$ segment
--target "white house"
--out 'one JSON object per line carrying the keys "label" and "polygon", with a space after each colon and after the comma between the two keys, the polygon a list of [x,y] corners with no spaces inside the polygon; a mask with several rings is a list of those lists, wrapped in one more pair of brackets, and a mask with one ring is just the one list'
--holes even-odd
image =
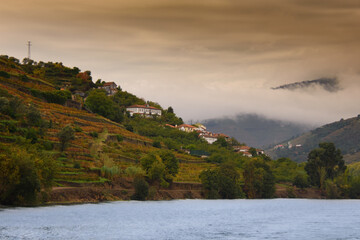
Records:
{"label": "white house", "polygon": [[215,136],[211,134],[204,134],[200,136],[210,144],[212,144],[217,141],[218,138]]}
{"label": "white house", "polygon": [[161,116],[162,112],[161,113],[161,109],[158,109],[154,107],[147,105],[133,105],[126,108],[126,109],[130,114],[130,116],[134,116],[132,115],[137,114],[143,115],[147,117],[154,116]]}
{"label": "white house", "polygon": [[189,132],[191,132],[196,131],[197,127],[190,125],[186,124],[182,124],[176,127],[178,128],[178,129],[182,131]]}

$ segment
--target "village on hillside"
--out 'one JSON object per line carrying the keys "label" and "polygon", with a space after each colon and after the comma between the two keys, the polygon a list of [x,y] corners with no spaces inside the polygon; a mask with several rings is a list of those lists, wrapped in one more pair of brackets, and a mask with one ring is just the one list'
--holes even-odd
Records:
{"label": "village on hillside", "polygon": [[[166,127],[174,128],[186,132],[196,132],[200,135],[198,136],[203,139],[210,144],[214,143],[220,138],[222,138],[229,142],[231,141],[231,137],[225,134],[221,133],[213,133],[207,130],[206,126],[200,123],[197,123],[193,125],[187,124],[175,125],[165,124]],[[162,114],[162,110],[147,104],[145,105],[133,105],[126,107],[126,112],[128,112],[131,117],[136,116],[134,115],[141,116],[147,118],[156,117],[160,117]],[[84,101],[86,100],[85,93],[80,91],[74,91],[72,95],[72,99],[66,103],[67,106],[81,109],[84,105]],[[252,148],[255,150],[250,151],[251,147],[244,145],[237,146],[233,146],[233,151],[247,157],[253,157],[254,153],[258,155],[264,154],[264,150]],[[115,82],[102,82],[98,88],[105,90],[107,96],[111,96],[115,95],[120,89]],[[208,157],[208,153],[204,152],[199,153],[195,150],[186,150],[189,154],[198,155],[205,158]],[[60,90],[66,90],[66,87],[65,87]]]}

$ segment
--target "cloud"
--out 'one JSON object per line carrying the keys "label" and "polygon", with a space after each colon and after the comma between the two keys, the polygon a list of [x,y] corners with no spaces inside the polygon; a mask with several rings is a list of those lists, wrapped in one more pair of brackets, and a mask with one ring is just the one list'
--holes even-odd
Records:
{"label": "cloud", "polygon": [[[258,0],[248,1],[226,0],[173,1],[169,0],[110,0],[104,1],[86,0],[30,0],[12,0],[1,6],[0,13],[0,26],[4,33],[0,41],[1,53],[21,58],[26,57],[26,41],[33,41],[32,55],[36,60],[49,61],[60,61],[69,66],[77,66],[84,70],[91,70],[94,79],[118,82],[124,89],[151,100],[157,101],[163,105],[172,105],[184,119],[203,119],[248,112],[262,113],[272,117],[311,122],[326,122],[357,114],[359,79],[360,31],[360,3],[354,0],[334,1],[307,0],[299,1],[278,0],[274,1]],[[274,93],[269,88],[279,85],[337,75],[344,90],[332,96],[318,88],[315,93]]]}

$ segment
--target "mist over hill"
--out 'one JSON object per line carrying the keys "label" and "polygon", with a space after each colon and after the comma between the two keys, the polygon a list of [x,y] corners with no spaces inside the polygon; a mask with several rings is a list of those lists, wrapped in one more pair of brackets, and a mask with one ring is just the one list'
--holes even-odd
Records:
{"label": "mist over hill", "polygon": [[305,125],[267,118],[266,117],[254,114],[242,114],[232,118],[224,118],[210,119],[203,121],[203,122],[211,132],[221,132],[234,137],[239,141],[253,147],[262,147],[280,142],[308,131],[314,128],[312,125]]}
{"label": "mist over hill", "polygon": [[337,78],[319,78],[321,79],[310,80],[292,83],[291,84],[287,84],[272,88],[273,90],[277,90],[282,89],[288,90],[307,89],[313,88],[317,86],[321,87],[325,90],[329,92],[336,92],[340,90],[339,82]]}
{"label": "mist over hill", "polygon": [[[284,147],[266,149],[266,151],[272,158],[288,157],[295,161],[300,162],[306,161],[308,153],[313,149],[317,147],[320,142],[333,142],[342,152],[344,156],[344,160],[348,163],[356,162],[360,161],[360,114],[359,116],[343,120],[345,119],[331,123],[315,129],[295,138],[279,143],[279,145],[283,145]],[[291,146],[289,147],[289,142]]]}

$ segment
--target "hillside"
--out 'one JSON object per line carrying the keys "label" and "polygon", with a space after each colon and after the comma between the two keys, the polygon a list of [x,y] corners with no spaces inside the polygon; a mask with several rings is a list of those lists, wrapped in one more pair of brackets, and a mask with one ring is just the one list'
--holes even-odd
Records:
{"label": "hillside", "polygon": [[230,135],[234,137],[239,141],[255,147],[262,147],[277,143],[298,135],[310,130],[311,126],[297,124],[293,123],[270,119],[258,115],[250,114],[245,115],[239,115],[233,118],[226,118],[212,119],[203,121],[210,131],[218,132],[222,132],[226,134]]}
{"label": "hillside", "polygon": [[[144,100],[118,88],[118,93],[113,96],[106,96],[103,91],[97,87],[101,82],[93,83],[90,71],[80,72],[79,68],[68,68],[59,63],[36,63],[25,59],[22,65],[17,59],[1,55],[0,60],[0,164],[4,171],[0,175],[0,187],[8,177],[13,177],[11,188],[0,190],[0,201],[7,202],[1,198],[3,191],[15,192],[17,188],[25,187],[22,182],[26,181],[21,169],[28,169],[32,175],[33,186],[26,188],[42,192],[42,201],[48,198],[52,186],[57,191],[77,187],[89,187],[91,191],[100,186],[117,186],[119,190],[116,197],[109,193],[107,197],[103,196],[99,199],[129,199],[133,190],[132,182],[135,176],[144,172],[140,164],[141,158],[160,149],[169,149],[179,162],[178,174],[170,177],[179,184],[188,182],[199,183],[199,173],[205,169],[215,166],[201,158],[176,149],[182,144],[204,144],[192,135],[175,129],[164,130],[164,123],[177,124],[182,122],[174,113],[163,110],[162,118],[146,119],[130,117],[125,114],[124,107],[133,104],[143,104]],[[74,135],[69,141],[63,151],[60,133],[68,127],[72,129]],[[18,196],[8,197],[12,204],[23,204],[33,201],[31,194],[27,193],[26,197],[15,200]],[[92,96],[96,99],[95,103],[102,104],[103,100],[108,101],[102,107],[97,105],[78,96],[78,92],[83,92],[88,99]],[[171,141],[157,132],[162,131],[173,136]],[[162,108],[156,103],[148,101],[148,104]],[[19,168],[20,172],[16,171],[9,175],[14,167]],[[160,145],[155,145],[156,139],[160,140]],[[125,180],[116,185],[120,178]]]}
{"label": "hillside", "polygon": [[[288,157],[298,162],[306,161],[308,153],[313,149],[317,147],[320,142],[332,142],[341,150],[345,160],[348,163],[356,162],[360,161],[360,114],[359,116],[347,119],[346,120],[342,119],[339,121],[325,125],[319,128],[313,130],[298,137],[279,143],[279,145],[283,145],[284,148],[278,146],[278,149],[270,148],[265,151],[274,158],[284,157]],[[289,143],[293,146],[289,149]]]}

